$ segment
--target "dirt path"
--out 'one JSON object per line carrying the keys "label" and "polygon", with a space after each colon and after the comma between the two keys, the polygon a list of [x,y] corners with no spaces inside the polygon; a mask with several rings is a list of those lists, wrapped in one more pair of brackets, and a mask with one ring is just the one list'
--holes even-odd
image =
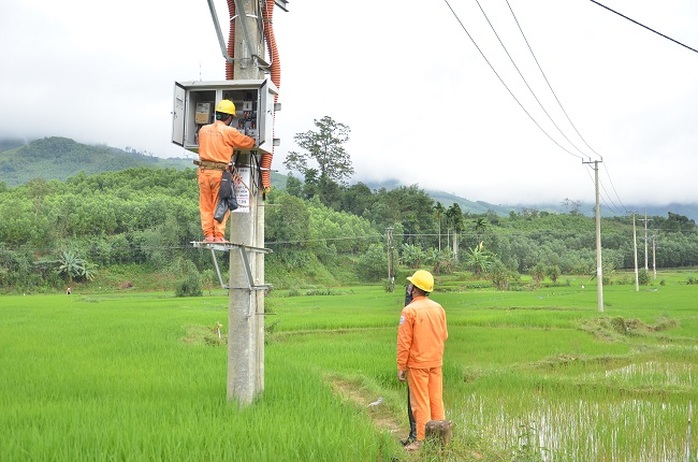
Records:
{"label": "dirt path", "polygon": [[361,407],[367,409],[370,417],[378,429],[388,431],[397,440],[406,436],[409,432],[406,415],[404,425],[391,413],[389,408],[383,404],[368,406],[380,397],[371,395],[358,384],[353,382],[336,377],[330,377],[330,382],[334,391],[342,397],[355,403]]}

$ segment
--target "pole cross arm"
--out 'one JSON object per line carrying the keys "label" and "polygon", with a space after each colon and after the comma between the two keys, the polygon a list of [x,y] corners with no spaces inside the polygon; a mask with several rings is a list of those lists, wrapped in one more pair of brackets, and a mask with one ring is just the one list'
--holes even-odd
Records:
{"label": "pole cross arm", "polygon": [[241,244],[216,242],[213,243],[197,241],[192,241],[191,244],[196,248],[210,249],[212,254],[215,268],[222,288],[230,289],[229,285],[224,284],[222,278],[219,266],[215,257],[215,251],[229,252],[232,249],[238,249],[242,260],[248,284],[248,287],[236,287],[233,289],[262,290],[266,290],[271,288],[272,286],[268,284],[254,284],[254,279],[252,273],[248,256],[248,252],[265,253],[272,253],[271,249],[267,248],[250,246]]}
{"label": "pole cross arm", "polygon": [[212,19],[223,57],[230,63],[234,63],[234,57],[232,57],[228,54],[227,47],[219,22],[218,17],[213,0],[208,0],[208,4]]}

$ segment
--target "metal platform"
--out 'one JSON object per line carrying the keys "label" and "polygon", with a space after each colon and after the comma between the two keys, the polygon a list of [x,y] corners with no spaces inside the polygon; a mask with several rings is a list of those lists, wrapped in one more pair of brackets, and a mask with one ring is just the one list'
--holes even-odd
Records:
{"label": "metal platform", "polygon": [[229,252],[234,249],[238,250],[243,261],[248,284],[247,290],[266,290],[272,287],[270,284],[254,285],[254,278],[251,271],[249,260],[248,253],[272,253],[271,249],[227,242],[226,243],[218,242],[213,243],[200,241],[190,241],[194,248],[210,249],[212,258],[221,287],[226,289],[230,289],[229,285],[224,283],[222,278],[221,273],[215,254],[216,251]]}

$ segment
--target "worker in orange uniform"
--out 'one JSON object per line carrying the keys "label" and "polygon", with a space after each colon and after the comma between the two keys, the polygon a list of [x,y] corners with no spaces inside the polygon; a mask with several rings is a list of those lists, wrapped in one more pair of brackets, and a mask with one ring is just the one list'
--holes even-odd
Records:
{"label": "worker in orange uniform", "polygon": [[416,450],[420,448],[425,438],[426,423],[431,420],[444,420],[445,416],[443,400],[443,380],[442,371],[444,347],[448,335],[445,311],[441,305],[427,297],[434,289],[434,277],[427,271],[419,270],[406,279],[410,282],[407,290],[412,294],[412,302],[402,309],[397,337],[397,375],[399,380],[403,382],[407,379],[410,395],[410,402],[416,423],[417,433],[416,441],[405,446],[405,450]]}
{"label": "worker in orange uniform", "polygon": [[235,105],[231,100],[223,99],[216,106],[214,123],[201,127],[198,134],[199,140],[199,168],[197,174],[200,195],[199,202],[202,228],[204,235],[204,242],[228,242],[225,237],[226,225],[229,214],[228,212],[220,223],[213,218],[218,201],[222,175],[231,160],[234,149],[249,149],[255,145],[255,139],[243,134],[236,129],[230,126],[236,113]]}

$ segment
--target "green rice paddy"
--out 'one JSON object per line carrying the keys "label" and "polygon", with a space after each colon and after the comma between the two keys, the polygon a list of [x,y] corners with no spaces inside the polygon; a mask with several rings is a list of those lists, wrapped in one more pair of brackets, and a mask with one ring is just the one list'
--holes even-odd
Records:
{"label": "green rice paddy", "polygon": [[[387,294],[382,287],[331,288],[322,294],[274,291],[266,299],[265,389],[254,403],[243,408],[226,400],[227,345],[216,336],[215,324],[223,323],[223,340],[228,329],[228,294],[183,299],[162,293],[133,293],[13,296],[0,296],[0,461],[348,461],[446,460],[477,461],[698,461],[698,430],[695,421],[698,393],[698,285],[687,285],[679,273],[660,275],[665,283],[642,287],[636,292],[633,285],[612,285],[604,287],[604,313],[597,310],[595,284],[587,280],[533,290],[498,292],[491,289],[469,289],[466,281],[440,280],[432,297],[447,309],[449,332],[444,363],[446,418],[454,422],[454,440],[445,448],[427,446],[418,454],[405,454],[398,440],[408,434],[404,385],[396,380],[395,335],[403,298],[402,289]],[[381,406],[367,406],[381,396]]]}

